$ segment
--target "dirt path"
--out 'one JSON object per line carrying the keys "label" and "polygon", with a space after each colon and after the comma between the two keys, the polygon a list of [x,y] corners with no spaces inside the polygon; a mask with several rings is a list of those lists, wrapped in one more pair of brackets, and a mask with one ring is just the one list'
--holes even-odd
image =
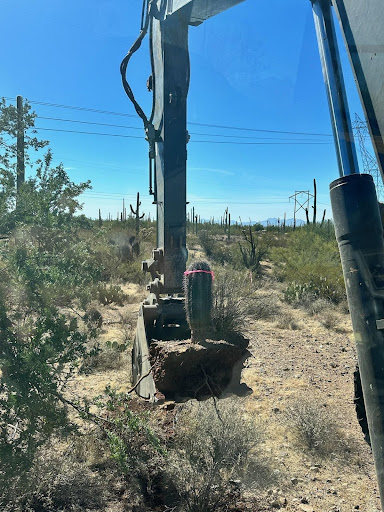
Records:
{"label": "dirt path", "polygon": [[[265,499],[270,503],[264,510],[280,508],[289,511],[320,512],[349,512],[354,511],[375,512],[380,509],[375,473],[370,449],[364,440],[356,419],[353,401],[353,373],[356,362],[353,337],[348,315],[338,313],[339,332],[324,328],[316,318],[309,316],[300,310],[292,310],[301,329],[294,330],[277,328],[275,323],[260,321],[251,322],[247,331],[252,355],[243,374],[244,381],[253,389],[253,394],[247,398],[247,411],[268,421],[269,426],[265,445],[281,474],[281,486],[270,488]],[[300,401],[307,403],[331,417],[335,425],[340,428],[351,451],[324,458],[311,456],[299,447],[287,424],[286,411]]]}

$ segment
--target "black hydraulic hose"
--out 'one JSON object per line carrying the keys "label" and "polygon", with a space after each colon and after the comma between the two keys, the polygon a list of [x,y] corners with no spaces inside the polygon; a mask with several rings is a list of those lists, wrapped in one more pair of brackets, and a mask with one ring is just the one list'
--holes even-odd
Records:
{"label": "black hydraulic hose", "polygon": [[[147,12],[148,14],[148,0],[143,0],[142,9],[141,18],[141,22],[140,29],[142,30],[144,26],[144,17]],[[147,11],[146,9],[147,6]]]}
{"label": "black hydraulic hose", "polygon": [[148,30],[149,23],[150,19],[150,15],[149,15],[152,3],[153,0],[144,0],[143,7],[144,7],[146,1],[147,1],[147,10],[144,23],[140,31],[140,34],[131,47],[121,63],[120,68],[121,75],[122,79],[122,83],[125,91],[128,97],[132,102],[137,113],[143,121],[145,130],[148,126],[149,122],[144,112],[138,103],[135,98],[132,90],[126,78],[127,67],[130,59],[135,52],[139,49],[144,38]]}

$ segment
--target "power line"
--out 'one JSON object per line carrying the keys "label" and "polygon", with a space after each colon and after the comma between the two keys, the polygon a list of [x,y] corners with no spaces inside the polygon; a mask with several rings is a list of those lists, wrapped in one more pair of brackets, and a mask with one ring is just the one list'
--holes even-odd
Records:
{"label": "power line", "polygon": [[81,131],[73,130],[57,129],[49,128],[35,127],[36,130],[52,131],[57,132],[76,133],[80,134],[95,135],[106,136],[115,137],[132,138],[137,139],[144,140],[144,138],[139,136],[128,135],[118,134],[112,134],[95,132]]}
{"label": "power line", "polygon": [[[331,134],[307,132],[283,131],[279,130],[261,129],[246,127],[242,127],[226,125],[192,122],[188,122],[189,125],[200,126],[223,129],[227,129],[241,131],[275,133],[288,135],[306,135],[313,136],[332,137]],[[136,115],[119,112],[90,108],[68,105],[32,100],[28,100],[28,103],[57,108],[62,108],[103,114],[121,116],[126,117],[137,118]],[[14,101],[14,99],[9,97],[4,98],[8,100]]]}
{"label": "power line", "polygon": [[[222,204],[245,205],[266,205],[289,204],[289,201],[280,201],[258,202],[252,202],[234,201],[222,199],[217,200],[210,198],[206,198],[206,200],[194,202],[194,204],[198,205],[209,204]],[[115,200],[119,201],[123,198],[130,199],[137,197],[130,194],[123,194],[109,193],[95,192],[90,191],[82,193],[89,198],[111,200]],[[152,200],[151,196],[143,196],[143,201]]]}
{"label": "power line", "polygon": [[103,123],[87,121],[68,119],[63,118],[47,117],[42,116],[38,115],[37,118],[40,119],[47,120],[51,120],[65,122],[77,123],[91,125],[105,126],[112,127],[124,128],[129,129],[138,130],[143,132],[143,128],[139,127],[135,127],[126,125],[111,124],[107,123]]}
{"label": "power line", "polygon": [[[101,126],[113,127],[143,131],[143,128],[124,125],[86,121],[69,119],[52,117],[47,117],[38,115],[37,117],[38,119],[58,121],[61,122],[67,122]],[[299,142],[304,141],[311,141],[308,139],[297,139],[269,137],[244,136],[238,135],[212,134],[214,133],[203,133],[189,132],[190,136],[191,135],[228,138],[243,139],[271,140],[295,141]]]}
{"label": "power line", "polygon": [[[224,144],[243,145],[327,145],[331,143],[329,142],[274,142],[248,142],[226,141],[218,141],[200,140],[196,140],[192,139],[191,142],[196,143]],[[81,134],[94,135],[114,137],[131,138],[143,140],[145,139],[143,137],[130,135],[105,133],[95,132],[83,131],[60,129],[49,128],[35,127],[36,130],[52,131],[57,132],[74,133]]]}
{"label": "power line", "polygon": [[220,144],[224,144],[247,145],[328,145],[332,142],[247,142],[225,141],[215,141],[195,140],[190,140],[195,143],[203,143]]}
{"label": "power line", "polygon": [[[126,117],[137,118],[137,116],[133,114],[122,113],[110,111],[91,108],[75,106],[60,104],[46,102],[34,100],[28,100],[27,99],[28,103],[41,105],[44,106],[48,106],[56,108],[60,108],[76,110],[111,115],[121,116]],[[13,98],[5,97],[5,99],[9,100],[13,100]]]}
{"label": "power line", "polygon": [[330,134],[316,133],[302,132],[284,131],[264,129],[246,128],[238,127],[234,126],[218,125],[203,123],[189,122],[189,124],[199,126],[211,127],[216,128],[236,130],[246,131],[259,132],[276,133],[283,134],[302,135],[321,136],[332,137],[332,135]]}

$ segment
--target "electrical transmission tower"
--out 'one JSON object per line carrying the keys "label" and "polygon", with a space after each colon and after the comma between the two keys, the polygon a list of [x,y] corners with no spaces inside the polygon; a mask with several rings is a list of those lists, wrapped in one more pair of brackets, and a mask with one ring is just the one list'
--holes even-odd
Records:
{"label": "electrical transmission tower", "polygon": [[294,198],[294,229],[296,226],[296,215],[298,211],[302,209],[305,211],[309,209],[309,207],[310,199],[314,197],[315,196],[308,191],[310,190],[306,191],[296,191],[294,192],[296,193],[289,197],[289,201]]}
{"label": "electrical transmission tower", "polygon": [[376,158],[367,150],[366,145],[366,141],[371,139],[366,122],[361,119],[356,113],[355,115],[355,120],[353,124],[353,128],[359,142],[359,146],[364,172],[372,175],[376,188],[377,196],[379,201],[384,201],[384,188],[383,181]]}

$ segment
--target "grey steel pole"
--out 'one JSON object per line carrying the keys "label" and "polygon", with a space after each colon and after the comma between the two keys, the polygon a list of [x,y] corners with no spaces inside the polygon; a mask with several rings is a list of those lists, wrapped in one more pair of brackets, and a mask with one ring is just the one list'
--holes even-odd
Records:
{"label": "grey steel pole", "polygon": [[21,186],[25,180],[25,172],[24,149],[24,133],[23,110],[23,100],[21,96],[17,96],[17,177],[16,175],[17,194],[20,190]]}
{"label": "grey steel pole", "polygon": [[348,105],[336,35],[332,12],[331,0],[311,0],[312,4],[319,50],[329,106],[340,177],[352,174],[359,173],[358,163]]}
{"label": "grey steel pole", "polygon": [[384,251],[383,228],[373,178],[368,174],[355,174],[339,178],[330,184],[330,191],[335,230],[342,262],[348,302],[353,328],[369,433],[381,499],[382,510],[384,510],[384,278]]}

